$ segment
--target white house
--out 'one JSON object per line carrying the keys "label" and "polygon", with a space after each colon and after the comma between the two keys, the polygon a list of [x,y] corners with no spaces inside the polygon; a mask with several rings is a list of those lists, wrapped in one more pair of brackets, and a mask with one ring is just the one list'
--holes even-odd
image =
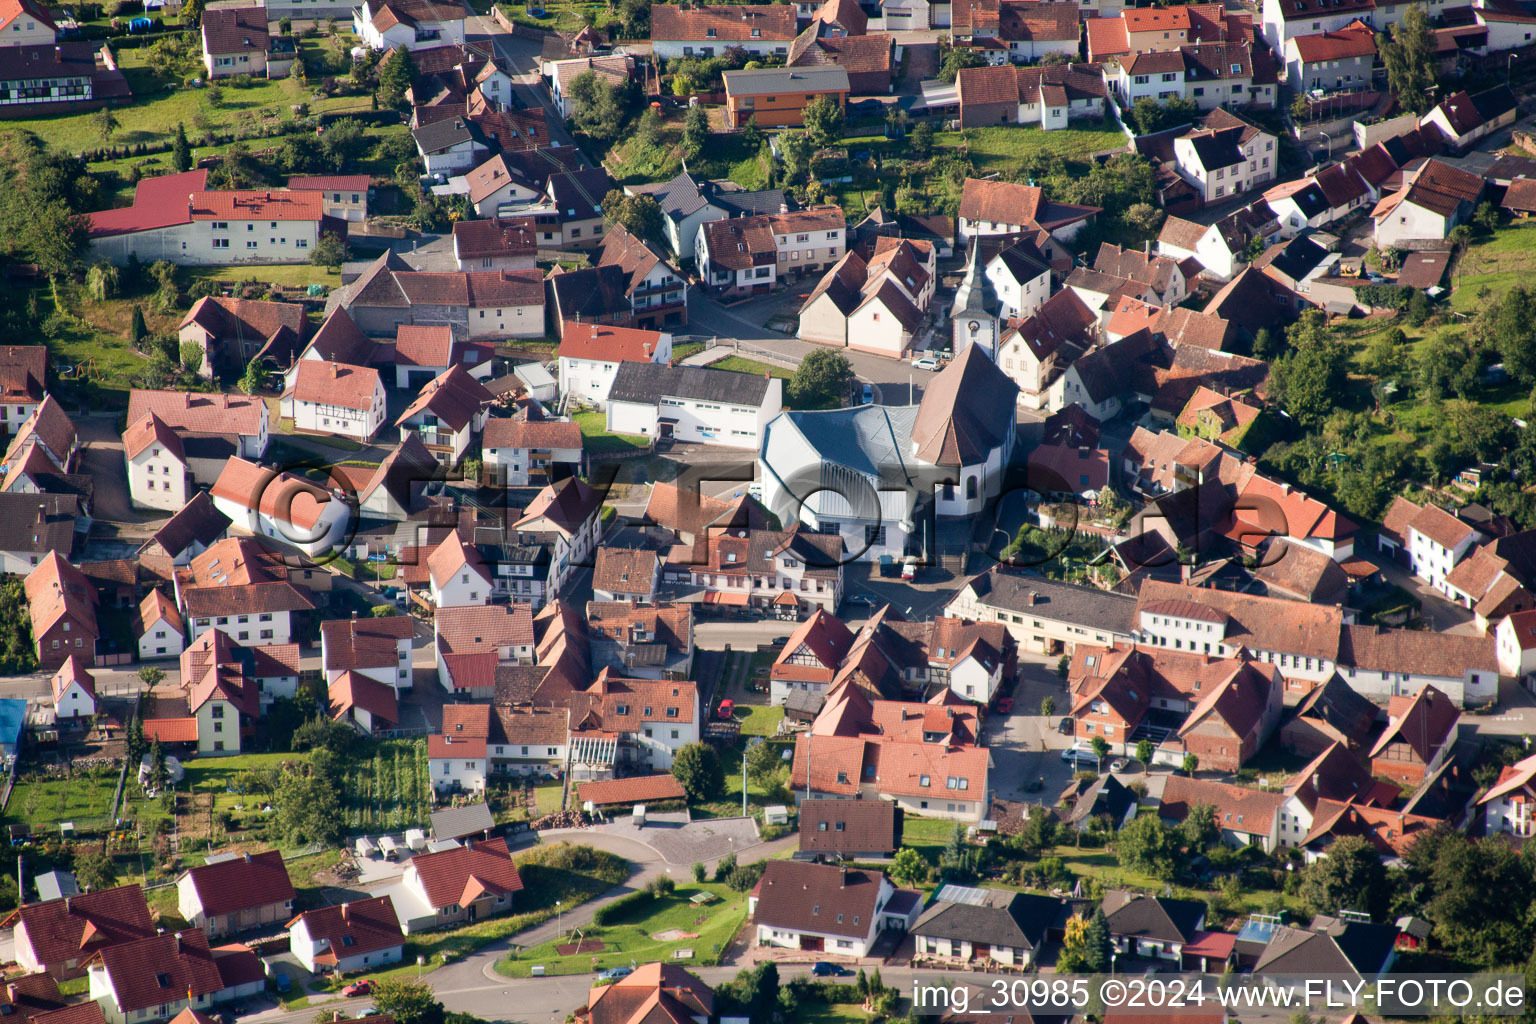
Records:
{"label": "white house", "polygon": [[382,426],[385,409],[385,393],[379,372],[372,368],[302,358],[296,365],[293,386],[281,396],[281,416],[292,421],[295,429],[302,432],[333,434],[364,442],[370,441]]}
{"label": "white house", "polygon": [[1468,220],[1484,192],[1486,181],[1480,177],[1436,159],[1429,159],[1396,191],[1383,197],[1370,213],[1375,223],[1374,237],[1378,246],[1410,246],[1415,241],[1444,239],[1452,229]]}
{"label": "white house", "polygon": [[846,221],[840,207],[822,206],[795,211],[742,217],[702,223],[695,244],[695,257],[701,279],[707,286],[727,294],[764,293],[779,279],[830,270],[846,252]]}
{"label": "white house", "polygon": [[1374,32],[1369,25],[1357,19],[1341,30],[1291,37],[1285,44],[1284,56],[1287,82],[1297,93],[1319,91],[1328,92],[1369,88],[1373,80],[1372,71],[1376,56]]}
{"label": "white house", "polygon": [[1037,311],[1051,296],[1051,267],[1045,255],[1030,240],[1021,240],[999,252],[985,264],[982,273],[992,287],[999,305],[999,315],[1004,319],[1028,317]]}
{"label": "white house", "polygon": [[1480,800],[1484,812],[1486,833],[1491,836],[1508,836],[1517,840],[1530,838],[1536,831],[1536,754],[1503,769],[1494,784]]}
{"label": "white house", "polygon": [[1495,630],[1499,668],[1500,674],[1513,677],[1526,677],[1536,672],[1536,610],[1525,610],[1513,613],[1500,620]]}
{"label": "white house", "polygon": [[215,507],[229,517],[235,530],[280,540],[313,556],[328,552],[345,541],[352,515],[352,509],[339,492],[333,493],[292,473],[280,472],[237,457],[230,459],[211,490]]}
{"label": "white house", "polygon": [[140,604],[134,624],[135,633],[138,637],[138,652],[141,661],[180,656],[187,642],[184,620],[174,601],[158,588],[149,592]]}
{"label": "white house", "polygon": [[1233,277],[1248,264],[1247,250],[1251,239],[1273,233],[1277,226],[1275,215],[1265,203],[1257,203],[1209,226],[1172,216],[1166,218],[1157,240],[1157,252],[1180,260],[1192,257],[1199,261],[1206,273],[1224,281]]}
{"label": "white house", "polygon": [[87,967],[89,999],[97,1003],[109,1024],[133,1024],[173,1018],[183,1010],[205,1011],[225,987],[202,929],[191,928],[176,933],[168,932],[130,941],[108,944],[100,949]]}
{"label": "white house", "polygon": [[666,364],[671,360],[672,338],[670,334],[608,325],[566,322],[563,326],[558,354],[558,378],[560,393],[567,401],[602,409],[620,365],[626,361]]}
{"label": "white house", "polygon": [[321,193],[292,190],[207,190],[207,169],[143,179],[136,185],[133,205],[88,214],[91,258],[124,265],[132,254],[145,264],[164,259],[184,265],[226,265],[256,263],[308,263],[322,232],[345,235],[345,222],[326,217]]}
{"label": "white house", "polygon": [[177,909],[183,919],[214,937],[261,929],[280,927],[291,918],[295,893],[280,850],[231,855],[190,868],[177,880]]}
{"label": "white house", "polygon": [[52,45],[58,37],[56,26],[46,8],[32,0],[17,0],[7,4],[5,10],[0,11],[0,47]]}
{"label": "white house", "polygon": [[270,78],[282,78],[289,73],[295,52],[292,40],[275,39],[268,32],[269,18],[265,0],[225,0],[209,4],[200,23],[203,63],[210,80],[241,75],[258,75]]}
{"label": "white house", "polygon": [[1276,171],[1276,138],[1245,119],[1218,108],[1206,115],[1198,127],[1176,138],[1173,143],[1175,160],[1179,174],[1199,191],[1205,203],[1214,203],[1230,198],[1273,179]]}
{"label": "white house", "polygon": [[455,534],[445,539],[433,552],[428,560],[430,598],[434,607],[441,608],[455,606],[489,604],[491,599],[491,577],[477,551]]}
{"label": "white house", "polygon": [[1436,505],[1431,503],[1424,505],[1408,524],[1408,549],[1410,565],[1415,575],[1446,595],[1451,596],[1446,578],[1457,564],[1470,553],[1479,536],[1476,530],[1469,524]]}
{"label": "white house", "polygon": [[544,487],[524,509],[524,516],[511,525],[514,530],[546,533],[551,537],[553,546],[546,586],[549,593],[558,594],[566,578],[574,568],[588,565],[601,533],[600,514],[603,499],[601,494],[575,476]]}
{"label": "white house", "polygon": [[759,884],[749,899],[749,912],[756,926],[757,944],[862,958],[868,954],[882,930],[882,912],[896,891],[883,873],[837,865],[790,861],[769,861]]}
{"label": "white house", "polygon": [[435,3],[428,0],[366,0],[353,10],[353,32],[374,50],[388,50],[401,45],[410,50],[447,44],[462,45],[465,41],[464,9],[455,4]]}
{"label": "white house", "polygon": [[483,133],[478,123],[465,116],[431,122],[412,129],[411,136],[415,143],[426,175],[458,175],[479,165],[496,147]]}
{"label": "white house", "polygon": [[900,358],[908,350],[932,301],[935,282],[936,255],[931,245],[881,236],[868,262],[855,252],[848,253],[824,277],[800,309],[798,334],[799,338]]}
{"label": "white house", "polygon": [[312,611],[316,605],[305,589],[289,581],[280,556],[250,538],[230,537],[213,543],[177,574],[174,582],[177,603],[187,624],[189,640],[196,641],[211,629],[218,629],[237,642],[247,645],[281,645],[291,643],[296,632],[294,615]]}
{"label": "white house", "polygon": [[406,614],[379,618],[327,620],[321,624],[322,670],[327,684],[333,683],[344,672],[353,672],[388,686],[398,694],[413,688],[411,653],[416,620]]}
{"label": "white house", "polygon": [[78,656],[70,655],[59,670],[50,680],[50,688],[56,722],[62,723],[73,720],[93,718],[96,713],[96,697],[94,676],[90,673]]}
{"label": "white house", "polygon": [[786,56],[797,33],[794,7],[774,5],[681,6],[669,4],[653,4],[651,10],[651,48],[656,56],[667,59],[696,56],[706,58],[723,54],[728,49],[739,49],[758,56]]}
{"label": "white house", "polygon": [[583,459],[584,442],[578,425],[570,421],[546,419],[532,415],[529,409],[516,416],[488,419],[483,426],[481,444],[485,480],[493,486],[542,486],[549,483],[558,467],[564,467],[566,475],[572,475]]}
{"label": "white house", "polygon": [[1041,188],[994,180],[968,179],[964,183],[957,221],[957,239],[960,245],[967,246],[973,237],[986,235],[1030,233],[1043,229],[1062,242],[1068,242],[1099,212],[1097,208],[1047,201]]}
{"label": "white house", "polygon": [[395,422],[405,432],[414,432],[437,460],[449,466],[456,466],[468,451],[473,440],[485,423],[493,395],[461,366],[455,364],[428,383]]}
{"label": "white house", "polygon": [[260,398],[236,393],[218,394],[136,389],[130,392],[127,421],[129,425],[140,424],[152,412],[176,432],[226,435],[236,444],[235,454],[244,459],[258,459],[265,453],[268,441],[269,419],[266,402]]}
{"label": "white house", "polygon": [[1513,122],[1518,113],[1516,98],[1507,86],[1499,86],[1474,95],[1461,91],[1449,95],[1419,121],[1420,126],[1432,124],[1444,135],[1452,149],[1463,150],[1501,128]]}
{"label": "white house", "polygon": [[404,939],[392,899],[386,894],[308,910],[288,922],[290,951],[305,969],[317,974],[332,970],[339,976],[372,969],[401,961]]}
{"label": "white house", "polygon": [[192,477],[180,437],[166,423],[152,412],[136,422],[132,422],[122,436],[128,478],[130,499],[135,506],[174,512],[186,506],[193,490]]}
{"label": "white house", "polygon": [[613,432],[712,445],[756,450],[764,427],[781,411],[782,379],[693,366],[673,366],[647,362],[621,361],[607,396],[607,428]]}

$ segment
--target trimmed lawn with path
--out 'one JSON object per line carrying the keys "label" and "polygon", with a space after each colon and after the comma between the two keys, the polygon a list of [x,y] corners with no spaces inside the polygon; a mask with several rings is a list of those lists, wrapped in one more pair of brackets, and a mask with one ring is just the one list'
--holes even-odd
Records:
{"label": "trimmed lawn with path", "polygon": [[586,448],[594,452],[623,452],[647,449],[650,444],[650,438],[646,436],[614,433],[607,429],[606,412],[590,409],[574,413],[571,418],[581,430]]}
{"label": "trimmed lawn with path", "polygon": [[[718,883],[689,882],[678,885],[672,894],[644,903],[604,926],[590,925],[578,936],[567,935],[502,959],[495,967],[499,973],[516,978],[530,978],[532,965],[543,964],[547,975],[581,974],[612,967],[661,961],[695,965],[714,959],[740,928],[746,917],[746,896]],[[574,944],[578,938],[584,943],[603,943],[597,952],[575,952],[561,956],[555,947]],[[714,895],[714,900],[700,907],[690,900],[702,891]],[[691,956],[679,957],[677,951],[691,951]]]}

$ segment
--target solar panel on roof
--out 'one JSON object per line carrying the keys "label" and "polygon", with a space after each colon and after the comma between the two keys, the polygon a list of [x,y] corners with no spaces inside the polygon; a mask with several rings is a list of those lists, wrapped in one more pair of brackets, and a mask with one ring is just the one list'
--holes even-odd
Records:
{"label": "solar panel on roof", "polygon": [[942,887],[936,897],[937,901],[980,906],[985,904],[989,895],[988,891],[983,889],[950,884]]}

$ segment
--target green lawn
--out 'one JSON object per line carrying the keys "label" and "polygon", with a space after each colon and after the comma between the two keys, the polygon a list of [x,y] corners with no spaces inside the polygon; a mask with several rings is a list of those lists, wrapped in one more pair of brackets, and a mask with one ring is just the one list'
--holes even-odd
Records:
{"label": "green lawn", "polygon": [[[555,946],[569,944],[570,934],[510,956],[496,963],[497,972],[516,978],[530,978],[532,965],[543,964],[547,975],[581,974],[610,967],[659,961],[692,964],[714,959],[745,921],[746,893],[736,893],[723,884],[690,882],[678,885],[674,893],[641,907],[603,927],[591,926],[583,930],[582,939],[601,941],[604,947],[596,953],[582,952],[560,956]],[[689,900],[701,891],[711,893],[716,900],[701,907]],[[669,932],[694,933],[686,937],[656,937]],[[689,957],[674,956],[678,950],[692,951]]]}
{"label": "green lawn", "polygon": [[525,886],[514,898],[514,914],[487,919],[459,928],[423,933],[408,937],[401,967],[381,972],[366,972],[371,979],[415,978],[417,956],[426,959],[429,969],[458,959],[494,941],[504,939],[556,917],[558,900],[560,912],[567,912],[622,883],[630,874],[630,864],[617,856],[582,845],[562,842],[537,846],[513,855]]}
{"label": "green lawn", "polygon": [[902,846],[912,848],[923,854],[925,858],[936,864],[941,851],[948,846],[954,836],[956,822],[942,819],[924,818],[908,814],[903,819]]}
{"label": "green lawn", "polygon": [[732,355],[710,364],[710,368],[747,373],[759,376],[765,373],[783,379],[790,379],[793,375],[793,370],[739,356]]}
{"label": "green lawn", "polygon": [[734,712],[735,717],[741,726],[740,731],[742,735],[775,736],[784,717],[785,709],[781,706],[736,705]]}
{"label": "green lawn", "polygon": [[1038,127],[1014,125],[964,129],[958,132],[942,132],[935,136],[936,147],[968,151],[980,172],[1011,170],[1022,160],[1036,156],[1083,160],[1097,153],[1127,150],[1127,137],[1108,120],[1101,122],[1081,121],[1066,129],[1047,131]]}
{"label": "green lawn", "polygon": [[100,771],[78,774],[71,779],[51,779],[40,776],[24,777],[14,786],[5,814],[5,822],[31,824],[38,829],[52,828],[60,822],[73,821],[83,826],[87,822],[106,821],[117,780],[117,771]]}
{"label": "green lawn", "polygon": [[649,447],[650,439],[642,435],[617,434],[607,431],[605,412],[600,410],[585,410],[573,414],[571,418],[579,427],[583,435],[584,445],[588,451],[598,453],[643,450]]}
{"label": "green lawn", "polygon": [[556,813],[561,809],[564,790],[563,783],[553,783],[544,785],[535,786],[534,790],[537,810],[537,814],[544,815]]}

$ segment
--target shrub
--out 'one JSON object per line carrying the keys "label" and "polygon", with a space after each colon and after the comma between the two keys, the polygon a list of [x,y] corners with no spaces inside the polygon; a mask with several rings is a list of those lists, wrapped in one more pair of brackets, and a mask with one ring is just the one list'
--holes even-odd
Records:
{"label": "shrub", "polygon": [[652,879],[647,883],[645,891],[650,894],[653,899],[657,899],[669,896],[675,891],[675,883],[669,876],[661,875]]}
{"label": "shrub", "polygon": [[761,878],[766,866],[765,862],[760,861],[753,864],[739,866],[734,868],[725,879],[726,884],[734,891],[741,892],[746,892],[752,889]]}
{"label": "shrub", "polygon": [[592,918],[593,925],[606,926],[630,913],[642,910],[654,902],[655,896],[648,886],[648,888],[625,895],[597,909]]}
{"label": "shrub", "polygon": [[702,883],[706,881],[708,873],[705,865],[701,862],[695,862],[692,866],[692,876],[696,882]]}
{"label": "shrub", "polygon": [[735,853],[728,853],[717,862],[714,874],[714,882],[724,882],[730,874],[737,866],[737,859]]}

